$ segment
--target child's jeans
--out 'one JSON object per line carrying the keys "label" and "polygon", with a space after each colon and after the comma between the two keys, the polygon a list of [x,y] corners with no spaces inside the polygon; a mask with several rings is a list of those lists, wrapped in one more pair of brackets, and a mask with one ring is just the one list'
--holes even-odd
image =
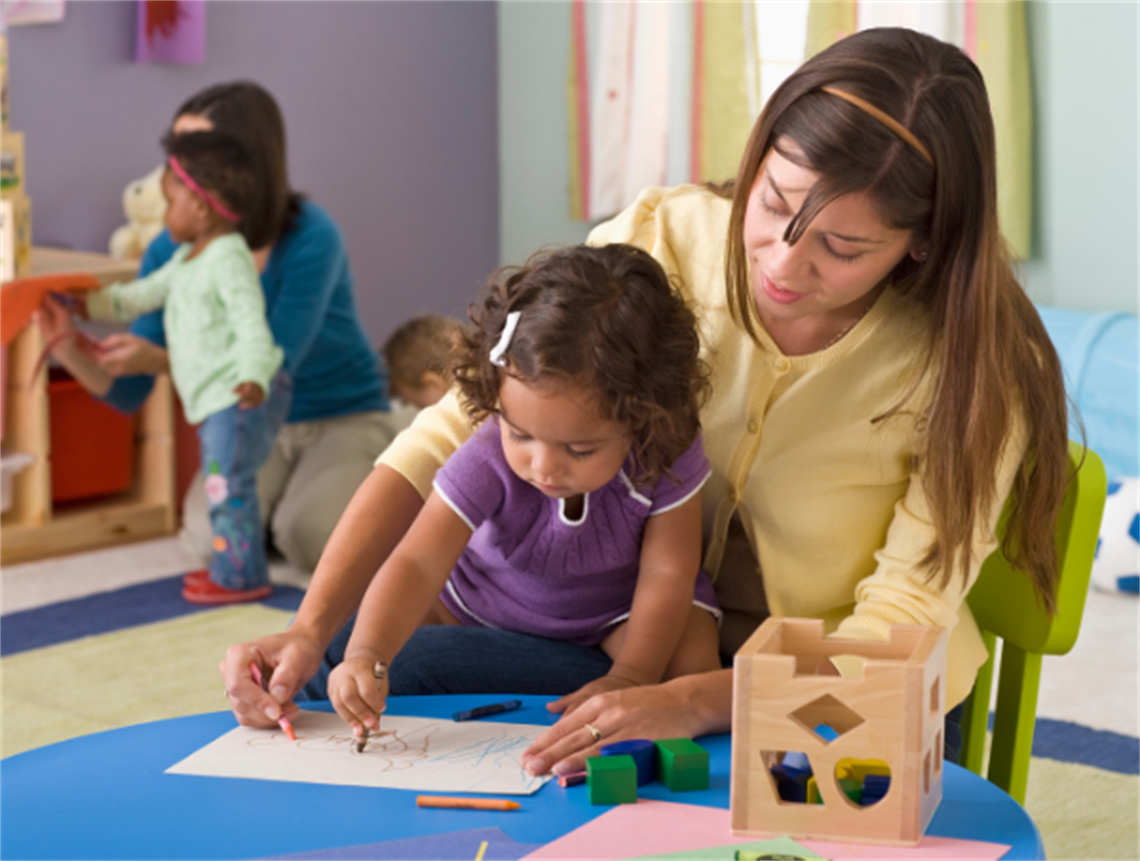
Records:
{"label": "child's jeans", "polygon": [[245,590],[259,587],[268,581],[267,561],[256,486],[256,473],[269,456],[277,436],[288,414],[292,398],[292,380],[282,368],[273,379],[265,400],[256,409],[243,409],[236,405],[209,416],[198,427],[201,456],[213,540],[213,556],[209,567],[211,580],[224,588]]}

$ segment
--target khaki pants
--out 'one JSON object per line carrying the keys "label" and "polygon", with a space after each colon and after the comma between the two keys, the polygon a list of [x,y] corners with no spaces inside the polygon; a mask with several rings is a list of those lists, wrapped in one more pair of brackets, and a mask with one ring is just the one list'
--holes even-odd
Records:
{"label": "khaki pants", "polygon": [[[375,460],[407,422],[408,415],[373,411],[329,419],[287,424],[279,434],[268,459],[257,475],[257,488],[262,524],[269,530],[273,543],[291,565],[307,572],[313,571],[335,526],[359,486],[372,469]],[[186,550],[207,565],[212,554],[212,540],[202,472],[197,473],[184,499],[183,526],[179,536]]]}

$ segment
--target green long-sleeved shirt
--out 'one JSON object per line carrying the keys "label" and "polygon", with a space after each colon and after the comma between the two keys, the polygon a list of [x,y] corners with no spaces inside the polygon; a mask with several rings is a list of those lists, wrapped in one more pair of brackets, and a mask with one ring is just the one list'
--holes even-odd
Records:
{"label": "green long-sleeved shirt", "polygon": [[88,297],[88,313],[92,318],[125,321],[162,307],[173,381],[182,401],[187,420],[194,424],[239,402],[233,388],[244,382],[256,382],[268,393],[270,381],[283,363],[283,352],[274,342],[265,317],[265,303],[255,263],[242,235],[233,233],[212,240],[194,259],[186,260],[191,245],[181,245],[167,264],[145,277],[132,282],[112,285]]}

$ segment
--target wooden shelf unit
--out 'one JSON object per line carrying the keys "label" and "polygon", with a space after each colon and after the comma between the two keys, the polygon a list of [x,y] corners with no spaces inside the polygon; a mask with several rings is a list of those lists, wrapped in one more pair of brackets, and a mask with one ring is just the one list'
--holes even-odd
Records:
{"label": "wooden shelf unit", "polygon": [[[158,376],[151,394],[139,414],[134,447],[132,486],[122,493],[54,507],[51,500],[50,425],[46,364],[33,376],[33,371],[45,345],[37,326],[30,325],[9,345],[5,449],[32,454],[34,461],[14,477],[11,509],[0,516],[0,563],[20,562],[171,534],[176,527],[173,391],[169,375]],[[77,271],[90,272],[106,284],[134,278],[138,262],[115,260],[105,255],[35,248],[32,255],[32,275]]]}

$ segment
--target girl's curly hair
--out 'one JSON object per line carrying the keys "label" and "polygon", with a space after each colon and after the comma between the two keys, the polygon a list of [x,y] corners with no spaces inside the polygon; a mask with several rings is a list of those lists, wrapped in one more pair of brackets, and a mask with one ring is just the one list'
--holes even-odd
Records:
{"label": "girl's curly hair", "polygon": [[[611,244],[603,247],[577,246],[536,254],[521,267],[503,268],[486,284],[479,301],[469,307],[471,325],[464,327],[451,368],[471,417],[477,421],[498,412],[500,387],[506,374],[532,386],[561,378],[594,394],[602,417],[624,426],[631,435],[635,482],[646,485],[669,473],[669,466],[691,445],[699,430],[699,410],[708,391],[708,370],[701,357],[696,318],[657,261],[647,253],[630,245]],[[506,354],[506,368],[490,362],[489,353],[499,343],[508,313],[522,313]]]}

